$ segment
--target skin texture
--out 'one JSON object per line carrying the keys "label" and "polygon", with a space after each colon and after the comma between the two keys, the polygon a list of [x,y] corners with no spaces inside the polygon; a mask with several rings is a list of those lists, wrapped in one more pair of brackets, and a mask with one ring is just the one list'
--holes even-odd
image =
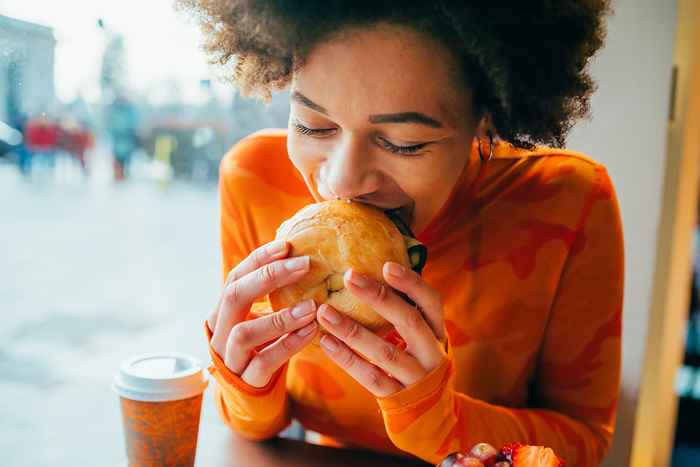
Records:
{"label": "skin texture", "polygon": [[[345,30],[315,48],[292,81],[288,147],[289,156],[316,200],[340,198],[371,204],[383,209],[398,208],[416,233],[423,230],[446,202],[467,162],[473,140],[487,132],[487,118],[478,127],[471,106],[471,93],[461,85],[455,57],[437,41],[410,28],[387,24]],[[304,305],[309,314],[296,320],[288,308],[261,318],[245,321],[246,313],[254,299],[301,279],[308,271],[308,257],[301,257],[300,269],[290,272],[287,243],[276,253],[264,246],[231,271],[219,305],[208,321],[213,331],[212,345],[232,371],[253,387],[264,387],[279,368],[311,341],[318,331],[312,320],[316,316],[327,330],[320,342],[327,355],[374,395],[386,397],[418,381],[445,360],[443,311],[439,294],[418,275],[396,263],[385,263],[382,283],[349,269],[343,278],[347,289],[393,324],[408,346],[401,350],[325,304],[317,311],[314,303]],[[403,292],[416,303],[416,308],[406,303],[395,291]],[[298,335],[302,325],[310,334]],[[259,352],[255,349],[278,338]]]}
{"label": "skin texture", "polygon": [[[424,229],[446,201],[465,166],[471,145],[477,131],[470,105],[470,92],[458,85],[455,58],[437,42],[408,28],[385,24],[370,28],[352,29],[317,47],[293,80],[288,149],[289,156],[316,198],[327,200],[336,197],[369,203],[382,208],[400,208],[415,232]],[[417,275],[396,264],[388,263],[383,269],[385,285],[351,270],[345,276],[345,285],[357,298],[371,306],[395,326],[408,345],[406,351],[395,348],[353,320],[324,305],[319,308],[319,317],[328,334],[321,339],[321,345],[331,359],[376,396],[388,396],[416,382],[441,363],[446,354],[440,342],[445,335],[439,294]],[[421,114],[421,121],[392,121],[402,114]],[[405,302],[392,289],[404,292],[418,305],[417,310]],[[358,78],[357,70],[364,70]]]}
{"label": "skin texture", "polygon": [[[360,199],[384,208],[404,207],[413,212],[411,224],[415,233],[422,231],[446,200],[465,165],[477,127],[471,108],[471,95],[457,80],[456,63],[449,51],[434,40],[411,29],[392,25],[382,25],[374,28],[351,30],[335,39],[321,44],[313,50],[303,68],[294,76],[289,127],[288,151],[293,163],[316,196],[322,199],[343,198]],[[408,112],[422,113],[439,122],[441,128],[415,122],[393,123],[376,123],[374,116]],[[390,145],[405,147],[426,144],[423,148],[403,154],[392,152]],[[314,130],[324,130],[307,136],[298,125]]]}

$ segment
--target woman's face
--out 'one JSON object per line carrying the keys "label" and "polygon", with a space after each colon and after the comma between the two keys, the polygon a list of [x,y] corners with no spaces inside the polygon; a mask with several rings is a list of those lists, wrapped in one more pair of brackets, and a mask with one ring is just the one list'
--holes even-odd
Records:
{"label": "woman's face", "polygon": [[315,47],[302,68],[295,73],[291,89],[291,109],[289,123],[288,151],[293,163],[317,198],[332,199],[337,196],[375,205],[384,209],[402,208],[401,212],[416,233],[421,232],[445,202],[468,160],[476,125],[473,117],[470,93],[460,85],[455,60],[446,48],[431,38],[411,29],[390,25],[382,25],[372,28],[351,30]]}

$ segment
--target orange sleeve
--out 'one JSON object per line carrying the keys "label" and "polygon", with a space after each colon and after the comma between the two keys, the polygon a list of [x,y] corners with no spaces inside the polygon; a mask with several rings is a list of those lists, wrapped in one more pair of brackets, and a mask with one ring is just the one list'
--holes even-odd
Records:
{"label": "orange sleeve", "polygon": [[[246,438],[259,440],[273,437],[289,425],[291,418],[286,386],[287,364],[281,368],[264,388],[256,388],[247,384],[225,366],[223,360],[209,343],[209,349],[213,364],[208,368],[215,382],[215,400],[218,412],[225,423],[238,433]],[[222,160],[220,167],[220,229],[224,281],[232,267],[233,268],[257,247],[257,235],[249,216],[245,215],[244,209],[246,205],[245,191],[237,188],[243,178],[252,176],[237,165],[236,158],[256,149],[255,137],[251,136],[238,143]],[[252,311],[265,306],[265,302],[261,301],[253,304]],[[204,329],[210,342],[212,335],[207,322]]]}
{"label": "orange sleeve", "polygon": [[549,446],[570,465],[580,467],[599,466],[610,444],[614,425],[619,382],[624,261],[622,229],[617,200],[607,173],[602,166],[597,166],[583,210],[576,240],[572,244],[560,278],[556,296],[551,308],[533,385],[531,409],[516,409],[490,404],[454,391],[452,381],[455,360],[450,350],[447,361],[418,383],[379,401],[387,433],[396,446],[429,462],[436,463],[453,451],[467,451],[476,443],[487,442],[495,446],[516,442]]}

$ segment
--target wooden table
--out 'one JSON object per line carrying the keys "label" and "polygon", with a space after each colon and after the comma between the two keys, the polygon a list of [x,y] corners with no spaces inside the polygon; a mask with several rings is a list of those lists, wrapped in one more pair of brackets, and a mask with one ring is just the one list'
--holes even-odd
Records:
{"label": "wooden table", "polygon": [[[334,448],[318,446],[295,439],[279,438],[263,442],[251,442],[240,437],[222,422],[217,413],[212,396],[212,391],[206,390],[203,402],[198,441],[196,467],[323,467],[330,466],[363,467],[428,467],[432,465],[416,460],[385,455],[363,450]],[[116,467],[127,467],[128,464],[124,458]]]}
{"label": "wooden table", "polygon": [[416,460],[384,455],[368,451],[351,449],[341,449],[318,446],[298,440],[281,438],[262,442],[251,442],[240,437],[222,422],[216,411],[211,391],[206,391],[204,399],[200,424],[196,463],[196,467],[314,467],[331,466],[362,467],[426,467],[432,465]]}
{"label": "wooden table", "polygon": [[334,466],[359,467],[426,467],[430,464],[409,459],[382,455],[368,451],[339,449],[314,445],[296,440],[280,438],[263,442],[254,442],[246,441],[231,432],[216,439],[200,440],[205,441],[197,453],[197,466],[216,467],[311,467]]}

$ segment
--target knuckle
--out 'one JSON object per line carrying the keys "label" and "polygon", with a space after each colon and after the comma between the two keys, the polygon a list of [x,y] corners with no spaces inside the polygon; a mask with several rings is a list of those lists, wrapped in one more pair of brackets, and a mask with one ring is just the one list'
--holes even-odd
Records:
{"label": "knuckle", "polygon": [[399,349],[395,346],[391,345],[383,345],[381,349],[381,356],[385,362],[394,364],[397,363],[400,358],[400,353]]}
{"label": "knuckle", "polygon": [[267,365],[265,357],[258,355],[254,358],[253,358],[244,372],[250,378],[257,381],[263,379],[266,373],[266,369]]}
{"label": "knuckle", "polygon": [[252,259],[254,266],[254,267],[258,268],[262,266],[266,261],[267,255],[266,257],[266,252],[265,247],[259,247],[252,255]]}
{"label": "knuckle", "polygon": [[232,306],[236,304],[240,299],[241,292],[240,289],[240,285],[238,281],[234,281],[227,285],[224,291],[224,298],[223,296],[225,302],[228,306]]}
{"label": "knuckle", "polygon": [[359,323],[352,321],[347,329],[346,335],[346,339],[352,340],[358,338],[359,334],[360,334],[361,330]]}
{"label": "knuckle", "polygon": [[242,324],[235,325],[231,331],[229,340],[228,341],[231,346],[239,348],[247,348],[252,340],[253,334],[252,329],[244,323],[240,323]]}
{"label": "knuckle", "polygon": [[270,324],[273,329],[278,332],[282,333],[286,331],[286,323],[283,317],[283,312],[277,312],[270,315]]}
{"label": "knuckle", "polygon": [[386,300],[387,296],[387,287],[384,283],[380,284],[376,291],[376,299],[378,302],[382,302]]}
{"label": "knuckle", "polygon": [[280,344],[282,348],[286,355],[287,354],[293,353],[296,349],[296,341],[293,336],[289,336],[283,339],[282,339]]}
{"label": "knuckle", "polygon": [[258,269],[259,273],[259,277],[261,281],[266,284],[276,284],[276,275],[274,267],[270,264],[267,264],[262,267]]}
{"label": "knuckle", "polygon": [[384,374],[379,370],[377,368],[373,368],[370,372],[368,376],[369,376],[369,384],[375,389],[381,389],[385,386],[386,382],[386,378]]}
{"label": "knuckle", "polygon": [[234,267],[233,269],[231,269],[227,275],[226,283],[227,285],[232,283],[235,279],[236,277],[236,271]]}
{"label": "knuckle", "polygon": [[351,351],[343,351],[344,355],[342,356],[342,360],[341,360],[344,367],[349,368],[353,367],[356,365],[357,361],[357,356]]}
{"label": "knuckle", "polygon": [[406,328],[414,330],[420,328],[424,321],[421,312],[417,309],[413,309],[405,314],[405,322],[404,324]]}

